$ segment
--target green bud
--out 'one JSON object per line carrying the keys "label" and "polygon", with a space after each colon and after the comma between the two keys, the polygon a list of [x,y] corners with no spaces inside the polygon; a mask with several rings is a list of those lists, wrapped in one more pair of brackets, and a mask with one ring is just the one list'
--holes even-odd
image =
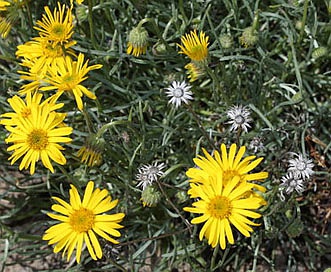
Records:
{"label": "green bud", "polygon": [[153,186],[147,186],[143,191],[141,195],[141,201],[143,202],[143,206],[154,207],[158,204],[161,199],[161,193]]}
{"label": "green bud", "polygon": [[227,34],[222,34],[219,39],[220,43],[222,47],[222,48],[227,49],[228,49],[232,48],[233,44],[234,40],[233,42],[233,37],[231,35]]}
{"label": "green bud", "polygon": [[258,41],[258,32],[252,27],[249,27],[245,28],[239,40],[242,45],[247,48],[250,47],[254,46]]}
{"label": "green bud", "polygon": [[77,5],[79,6],[75,6],[77,7],[75,8],[78,21],[82,22],[87,20],[88,16],[88,8],[86,6],[82,5]]}
{"label": "green bud", "polygon": [[322,46],[321,47],[315,48],[312,53],[312,58],[314,59],[318,59],[318,58],[326,56],[328,53],[328,49],[326,47]]}

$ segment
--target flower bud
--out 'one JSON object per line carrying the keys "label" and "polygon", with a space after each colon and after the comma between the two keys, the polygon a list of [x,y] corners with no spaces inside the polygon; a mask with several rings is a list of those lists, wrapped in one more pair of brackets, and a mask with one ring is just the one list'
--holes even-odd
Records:
{"label": "flower bud", "polygon": [[147,49],[148,41],[148,33],[144,27],[140,26],[139,26],[132,29],[129,34],[129,38],[127,46],[127,54],[131,54],[137,57],[142,54],[145,54]]}
{"label": "flower bud", "polygon": [[222,47],[222,48],[227,49],[228,49],[232,48],[233,44],[234,40],[233,42],[233,37],[231,35],[227,34],[222,34],[219,39],[220,43]]}
{"label": "flower bud", "polygon": [[312,53],[312,58],[314,59],[318,59],[318,58],[326,56],[328,53],[328,49],[326,47],[322,46],[321,47],[315,48]]}
{"label": "flower bud", "polygon": [[144,208],[145,206],[150,207],[154,207],[158,204],[161,199],[161,195],[159,191],[153,186],[147,186],[142,192],[141,196],[141,200],[143,204]]}
{"label": "flower bud", "polygon": [[102,161],[102,154],[104,150],[105,145],[105,141],[103,137],[99,137],[95,134],[91,134],[86,140],[85,144],[83,145],[77,153],[77,156],[81,158],[81,162],[89,166],[89,167],[96,166],[100,165]]}
{"label": "flower bud", "polygon": [[239,40],[242,45],[247,48],[250,47],[254,46],[258,41],[258,32],[252,27],[249,27],[245,28]]}

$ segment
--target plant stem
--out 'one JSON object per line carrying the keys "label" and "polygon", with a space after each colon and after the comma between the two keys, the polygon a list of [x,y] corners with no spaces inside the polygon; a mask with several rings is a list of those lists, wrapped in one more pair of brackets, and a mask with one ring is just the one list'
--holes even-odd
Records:
{"label": "plant stem", "polygon": [[193,110],[190,105],[187,105],[187,107],[190,112],[194,118],[197,123],[199,128],[203,135],[207,140],[210,145],[213,149],[217,149],[216,145],[215,144],[210,138],[204,129],[201,123],[199,118],[195,112]]}
{"label": "plant stem", "polygon": [[210,269],[212,272],[215,268],[215,264],[216,258],[218,254],[219,249],[219,245],[217,245],[214,249],[211,261]]}
{"label": "plant stem", "polygon": [[305,0],[303,14],[302,20],[301,24],[302,23],[300,31],[300,35],[298,41],[298,43],[302,43],[301,42],[303,38],[304,32],[307,16],[308,10],[308,6],[309,0]]}
{"label": "plant stem", "polygon": [[116,125],[129,123],[129,121],[125,120],[118,120],[116,121],[111,121],[111,122],[104,125],[100,128],[96,135],[98,136],[96,137],[101,137],[105,132],[107,129],[113,126],[117,126]]}
{"label": "plant stem", "polygon": [[162,193],[166,199],[167,201],[170,205],[176,212],[180,217],[187,227],[190,233],[190,235],[192,235],[191,226],[188,222],[183,216],[177,208],[170,199],[166,193],[163,189],[163,188],[160,182],[158,180],[157,182],[158,186],[160,189]]}
{"label": "plant stem", "polygon": [[94,34],[94,30],[92,14],[93,5],[92,0],[88,0],[88,19],[90,32],[90,36],[92,44],[94,48],[98,48],[98,47],[95,40]]}

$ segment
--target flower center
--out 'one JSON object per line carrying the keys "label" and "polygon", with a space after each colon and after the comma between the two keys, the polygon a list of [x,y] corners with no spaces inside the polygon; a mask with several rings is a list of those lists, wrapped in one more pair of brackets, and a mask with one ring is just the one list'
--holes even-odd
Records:
{"label": "flower center", "polygon": [[73,89],[77,84],[76,85],[76,80],[75,76],[69,73],[64,76],[63,77],[61,87],[62,87],[61,90],[68,91],[72,91]]}
{"label": "flower center", "polygon": [[153,166],[149,168],[148,173],[148,174],[153,175],[155,175],[159,173],[159,169],[156,167]]}
{"label": "flower center", "polygon": [[192,59],[195,60],[199,61],[203,60],[206,56],[205,49],[202,45],[196,45],[191,48]]}
{"label": "flower center", "polygon": [[45,150],[49,142],[48,141],[48,136],[46,131],[42,129],[35,129],[28,135],[27,140],[27,142],[30,148],[34,150]]}
{"label": "flower center", "polygon": [[173,96],[177,98],[181,98],[184,94],[184,92],[182,88],[177,88],[173,90]]}
{"label": "flower center", "polygon": [[61,24],[55,24],[52,28],[50,32],[56,37],[59,39],[63,39],[65,36],[65,27]]}
{"label": "flower center", "polygon": [[302,161],[299,161],[296,166],[296,168],[300,171],[304,171],[306,168],[306,163]]}
{"label": "flower center", "polygon": [[291,179],[289,182],[289,187],[294,188],[297,186],[297,183],[295,179]]}
{"label": "flower center", "polygon": [[69,217],[69,223],[74,231],[79,233],[83,232],[87,232],[87,231],[92,229],[94,225],[95,220],[95,216],[93,212],[92,211],[85,208],[80,208],[79,210],[75,210]]}
{"label": "flower center", "polygon": [[229,217],[231,213],[232,209],[231,203],[229,199],[227,197],[221,196],[217,196],[211,200],[208,206],[208,209],[212,217],[219,219],[221,219]]}
{"label": "flower center", "polygon": [[245,118],[241,115],[236,115],[234,120],[236,124],[239,124],[240,125],[244,123],[245,122]]}
{"label": "flower center", "polygon": [[21,114],[23,118],[27,118],[31,113],[31,109],[30,108],[26,108],[22,110],[21,113]]}

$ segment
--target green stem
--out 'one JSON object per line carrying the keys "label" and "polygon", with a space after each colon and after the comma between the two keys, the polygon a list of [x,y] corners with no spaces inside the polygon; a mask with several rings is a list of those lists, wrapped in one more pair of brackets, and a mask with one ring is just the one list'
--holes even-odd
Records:
{"label": "green stem", "polygon": [[227,94],[223,93],[221,86],[221,84],[217,77],[213,71],[208,65],[204,65],[204,69],[212,80],[216,90],[215,94],[217,95],[216,98],[219,99],[218,91],[222,92],[221,95],[221,96],[224,101],[226,105],[227,106],[231,105],[230,104],[228,97],[229,97]]}
{"label": "green stem", "polygon": [[33,29],[33,22],[31,10],[29,4],[27,2],[29,1],[25,1],[24,4],[26,8],[28,15],[28,21],[31,29]]}
{"label": "green stem", "polygon": [[193,110],[190,105],[186,105],[188,109],[194,118],[197,123],[199,128],[203,135],[207,140],[211,147],[216,150],[217,148],[213,141],[210,138],[204,129],[201,123],[199,118],[195,112]]}
{"label": "green stem", "polygon": [[302,22],[301,21],[302,25],[300,31],[300,35],[298,41],[298,43],[302,43],[301,42],[303,38],[305,26],[307,17],[308,9],[309,0],[305,0],[303,13]]}
{"label": "green stem", "polygon": [[93,5],[92,0],[88,0],[88,18],[90,34],[91,41],[94,48],[98,48],[97,44],[95,40],[94,33],[94,28],[92,15]]}
{"label": "green stem", "polygon": [[215,264],[216,258],[218,254],[219,249],[219,245],[217,245],[214,249],[211,261],[210,269],[212,272],[215,268]]}
{"label": "green stem", "polygon": [[252,34],[254,34],[254,32],[258,29],[259,19],[259,11],[258,9],[255,13],[255,14],[252,26]]}
{"label": "green stem", "polygon": [[188,19],[185,13],[184,7],[183,0],[179,0],[179,3],[178,4],[180,13],[182,14],[185,25],[187,25],[188,21]]}
{"label": "green stem", "polygon": [[104,125],[100,128],[96,135],[97,137],[101,137],[105,132],[107,129],[120,124],[126,124],[130,122],[126,120],[118,120],[116,121],[111,121],[111,122]]}
{"label": "green stem", "polygon": [[92,131],[92,125],[91,125],[92,123],[88,114],[87,115],[87,110],[86,112],[85,108],[83,108],[82,112],[85,120],[88,131],[91,135]]}
{"label": "green stem", "polygon": [[170,205],[176,212],[180,217],[184,223],[187,227],[191,235],[192,235],[191,226],[188,222],[183,216],[177,208],[170,199],[166,193],[163,189],[163,188],[160,182],[157,180],[158,187],[159,187],[162,193],[163,194],[167,201]]}

